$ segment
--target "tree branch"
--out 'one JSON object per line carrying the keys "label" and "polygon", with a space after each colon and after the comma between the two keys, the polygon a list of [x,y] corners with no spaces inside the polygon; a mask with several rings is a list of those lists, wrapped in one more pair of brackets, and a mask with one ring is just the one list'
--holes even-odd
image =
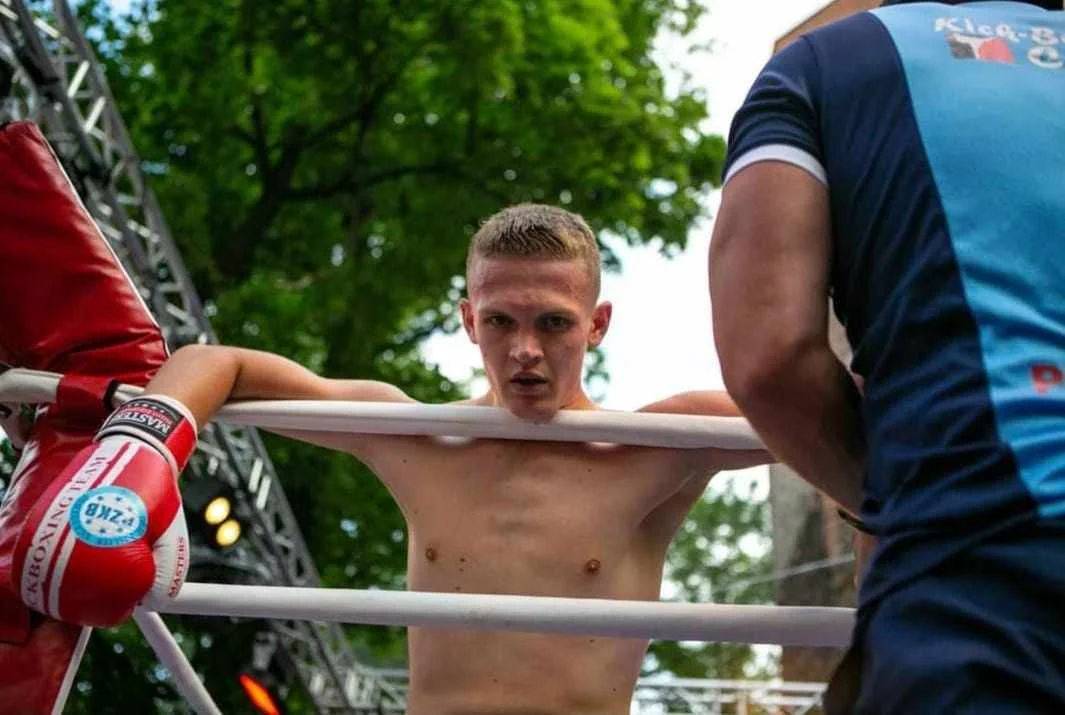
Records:
{"label": "tree branch", "polygon": [[239,280],[247,276],[250,271],[254,249],[280,211],[306,144],[304,131],[297,127],[290,130],[284,141],[280,159],[263,177],[263,188],[258,199],[243,221],[234,231],[222,248],[218,260],[218,264],[228,279]]}
{"label": "tree branch", "polygon": [[[271,170],[268,143],[261,95],[257,94],[253,84],[250,99],[252,108],[252,133],[246,135],[250,142],[255,158],[256,163],[265,184],[268,175]],[[254,83],[254,72],[255,24],[252,16],[254,3],[246,0],[241,5],[241,15],[243,22],[243,67],[245,75],[250,84]]]}
{"label": "tree branch", "polygon": [[461,160],[449,160],[398,166],[361,176],[356,170],[334,180],[318,184],[291,188],[285,197],[294,200],[311,200],[327,198],[344,193],[353,193],[392,180],[413,175],[458,175],[461,167]]}
{"label": "tree branch", "polygon": [[[309,146],[314,146],[328,139],[356,122],[360,122],[360,145],[370,126],[376,117],[380,103],[395,87],[411,63],[418,57],[428,44],[431,38],[428,34],[421,42],[413,44],[410,52],[399,61],[395,69],[370,89],[365,99],[351,112],[343,114],[310,133],[308,140]],[[380,51],[362,61],[364,66],[371,66],[376,64]]]}

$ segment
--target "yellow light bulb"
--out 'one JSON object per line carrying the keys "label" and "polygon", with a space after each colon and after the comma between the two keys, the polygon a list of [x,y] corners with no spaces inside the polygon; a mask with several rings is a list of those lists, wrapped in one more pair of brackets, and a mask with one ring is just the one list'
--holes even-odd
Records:
{"label": "yellow light bulb", "polygon": [[204,512],[204,518],[207,523],[212,526],[220,524],[228,517],[231,511],[231,504],[228,498],[220,496],[213,499],[207,506]]}
{"label": "yellow light bulb", "polygon": [[234,519],[229,519],[220,525],[217,530],[215,536],[216,543],[221,547],[225,548],[233,545],[240,539],[242,530],[239,522]]}

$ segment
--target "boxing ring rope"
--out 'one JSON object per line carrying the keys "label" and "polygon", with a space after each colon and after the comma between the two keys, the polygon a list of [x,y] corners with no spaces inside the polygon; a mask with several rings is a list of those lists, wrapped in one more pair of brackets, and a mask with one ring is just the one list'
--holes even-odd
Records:
{"label": "boxing ring rope", "polygon": [[197,675],[172,634],[158,614],[139,607],[134,613],[134,619],[161,664],[170,674],[178,691],[198,715],[221,715],[221,712]]}
{"label": "boxing ring rope", "polygon": [[[365,434],[420,435],[443,435],[455,437],[610,443],[680,449],[716,448],[739,450],[764,448],[760,440],[745,419],[656,413],[638,413],[599,411],[563,411],[549,422],[536,423],[519,419],[505,409],[477,406],[328,401],[285,400],[232,403],[221,408],[215,419],[229,423],[280,430],[303,430]],[[54,401],[60,375],[53,373],[13,368],[0,375],[0,401],[34,403]],[[116,400],[128,399],[140,393],[140,388],[123,386],[116,391]]]}
{"label": "boxing ring rope", "polygon": [[300,619],[361,624],[527,632],[621,638],[778,644],[788,646],[840,647],[849,644],[855,616],[850,608],[703,604],[602,599],[375,590],[336,589],[186,583],[175,600],[159,605],[160,611],[177,614],[276,619]]}
{"label": "boxing ring rope", "polygon": [[[175,600],[155,605],[161,613],[276,619],[300,619],[362,624],[528,632],[640,639],[717,641],[839,648],[848,645],[855,620],[853,608],[758,606],[402,591],[225,585],[186,582]],[[670,414],[593,411],[561,412],[549,422],[536,423],[519,419],[504,409],[472,406],[294,400],[229,403],[214,418],[223,422],[277,430],[310,431],[608,443],[679,449],[763,449],[761,441],[744,419]],[[202,715],[214,715],[218,710],[157,612],[141,609],[135,613],[136,621],[183,696]],[[54,401],[60,374],[11,368],[0,374],[0,402],[43,403]],[[123,385],[115,391],[116,403],[140,394],[141,388]]]}

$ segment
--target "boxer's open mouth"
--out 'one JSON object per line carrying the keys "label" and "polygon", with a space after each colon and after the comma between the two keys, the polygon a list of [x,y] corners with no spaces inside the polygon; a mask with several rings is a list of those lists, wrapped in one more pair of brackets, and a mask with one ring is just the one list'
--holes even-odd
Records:
{"label": "boxer's open mouth", "polygon": [[521,373],[511,378],[510,383],[521,389],[533,389],[540,386],[548,384],[547,380],[541,376],[531,373]]}

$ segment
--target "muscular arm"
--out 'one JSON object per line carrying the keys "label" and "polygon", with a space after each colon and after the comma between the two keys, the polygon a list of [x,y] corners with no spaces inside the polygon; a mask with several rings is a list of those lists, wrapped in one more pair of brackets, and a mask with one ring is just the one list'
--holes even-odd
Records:
{"label": "muscular arm", "polygon": [[[644,521],[644,530],[658,541],[669,542],[697,499],[702,495],[713,475],[722,470],[740,469],[773,462],[772,456],[765,450],[732,450],[709,448],[695,450],[691,449],[673,450],[673,454],[677,459],[676,469],[682,474],[682,480],[674,492],[648,514]],[[693,391],[678,394],[643,407],[640,412],[730,417],[743,417],[741,412],[726,392],[715,391]]]}
{"label": "muscular arm", "polygon": [[[396,402],[413,400],[395,386],[381,382],[365,380],[339,380],[320,377],[295,362],[274,354],[233,347],[206,345],[192,345],[177,350],[146,387],[146,392],[167,394],[178,399],[191,410],[199,425],[203,426],[228,400],[247,399],[298,399]],[[280,431],[284,435],[334,449],[352,449],[357,440],[354,436],[337,433],[290,431]]]}
{"label": "muscular arm", "polygon": [[[692,391],[681,393],[641,408],[640,412],[730,417],[742,417],[743,414],[727,393],[719,391]],[[685,460],[686,468],[698,475],[723,470],[739,469],[773,462],[772,456],[766,450],[732,450],[710,448],[694,450],[683,450],[681,455]]]}
{"label": "muscular arm", "polygon": [[830,349],[828,337],[828,272],[831,256],[831,243],[827,188],[803,169],[781,162],[763,162],[749,166],[733,177],[725,187],[710,250],[710,279],[715,339],[727,389],[772,453],[844,507],[857,512],[861,498],[865,450],[859,397],[853,381]]}

